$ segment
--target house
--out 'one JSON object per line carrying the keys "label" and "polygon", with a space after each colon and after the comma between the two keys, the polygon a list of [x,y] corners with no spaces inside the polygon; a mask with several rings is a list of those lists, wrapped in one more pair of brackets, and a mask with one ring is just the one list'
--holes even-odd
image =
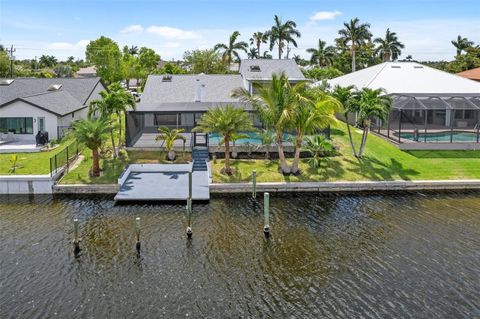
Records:
{"label": "house", "polygon": [[465,78],[476,81],[480,82],[480,67],[478,68],[476,68],[458,73],[456,74],[458,75]]}
{"label": "house", "polygon": [[[393,107],[386,121],[374,120],[374,131],[384,136],[405,149],[417,149],[422,147],[432,149],[455,149],[471,148],[473,143],[479,143],[480,99],[480,83],[452,74],[413,62],[387,62],[332,79],[328,82],[331,87],[338,86],[344,87],[353,86],[359,89],[366,88],[374,89],[383,88],[393,100]],[[418,143],[429,144],[429,146],[419,146]],[[444,146],[451,143],[458,144],[454,146]]]}
{"label": "house", "polygon": [[15,140],[29,142],[35,142],[35,137],[38,132],[48,132],[49,139],[61,138],[74,120],[86,118],[90,101],[99,98],[99,92],[106,89],[99,77],[82,79],[66,78],[53,78],[49,79],[39,78],[0,79],[0,133],[14,133]]}
{"label": "house", "polygon": [[203,114],[211,108],[218,106],[230,104],[236,106],[242,107],[251,112],[254,125],[260,127],[261,123],[258,117],[253,111],[251,106],[243,103],[238,98],[232,97],[232,93],[235,89],[244,88],[253,93],[253,83],[268,83],[274,73],[278,74],[284,72],[292,83],[306,80],[294,60],[276,60],[258,59],[256,60],[242,60],[240,64],[240,74],[156,75],[149,75],[147,79],[140,103],[137,104],[136,110],[127,112],[126,129],[126,142],[128,147],[158,147],[158,143],[155,143],[154,135],[158,132],[158,127],[165,126],[171,128],[182,128],[188,133],[195,127],[197,122]]}
{"label": "house", "polygon": [[75,73],[75,77],[78,78],[82,78],[95,77],[97,76],[96,71],[96,67],[94,66],[91,66],[87,67],[81,68],[76,72]]}

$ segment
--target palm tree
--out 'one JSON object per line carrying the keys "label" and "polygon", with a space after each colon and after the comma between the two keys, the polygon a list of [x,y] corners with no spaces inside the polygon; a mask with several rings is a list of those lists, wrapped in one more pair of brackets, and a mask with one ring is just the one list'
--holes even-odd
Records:
{"label": "palm tree", "polygon": [[228,44],[219,43],[214,46],[214,51],[223,50],[222,57],[225,63],[231,64],[234,56],[238,61],[240,58],[238,51],[243,51],[247,54],[248,45],[246,42],[242,41],[237,42],[237,38],[241,35],[238,31],[234,31],[230,37]]}
{"label": "palm tree", "polygon": [[267,43],[268,37],[268,36],[267,32],[255,32],[249,40],[251,45],[255,45],[259,56],[261,51],[260,49],[262,43]]}
{"label": "palm tree", "polygon": [[174,144],[176,140],[181,140],[183,141],[183,145],[185,145],[186,139],[181,133],[184,132],[184,129],[173,129],[171,130],[167,127],[161,127],[157,130],[162,134],[160,134],[156,136],[156,140],[163,140],[165,144],[165,149],[166,149],[168,153],[167,154],[168,159],[171,161],[175,160],[176,155],[174,149]]}
{"label": "palm tree", "polygon": [[385,94],[385,90],[381,89],[372,89],[364,88],[359,93],[355,102],[357,104],[359,121],[363,129],[362,138],[358,157],[362,158],[370,128],[372,118],[377,118],[384,121],[388,115],[392,105],[392,100],[389,96]]}
{"label": "palm tree", "polygon": [[305,142],[304,149],[305,150],[310,153],[311,157],[309,161],[309,165],[313,168],[318,168],[320,165],[320,160],[321,158],[330,154],[335,150],[330,140],[323,134],[319,134],[311,137],[307,137]]}
{"label": "palm tree", "polygon": [[319,65],[319,67],[324,67],[332,64],[333,59],[335,54],[335,48],[331,46],[326,46],[326,42],[319,39],[318,42],[318,47],[316,48],[310,48],[306,50],[306,52],[311,54],[311,63],[315,63]]}
{"label": "palm tree", "polygon": [[133,56],[136,56],[139,52],[139,50],[137,46],[133,46],[133,45],[129,48],[128,49],[128,53]]}
{"label": "palm tree", "polygon": [[266,32],[268,37],[270,38],[270,52],[276,44],[278,47],[278,59],[281,59],[286,45],[290,43],[297,47],[297,44],[294,38],[300,38],[301,34],[299,30],[296,29],[297,25],[294,21],[289,20],[284,23],[283,24],[281,18],[276,15],[274,17],[274,24],[270,30]]}
{"label": "palm tree", "polygon": [[281,170],[283,174],[290,174],[290,169],[285,159],[283,140],[283,134],[286,128],[288,128],[291,113],[295,106],[296,100],[297,88],[306,85],[302,82],[292,86],[289,82],[287,77],[283,72],[279,75],[273,73],[271,82],[266,85],[259,83],[253,83],[254,90],[257,94],[252,94],[247,90],[240,88],[233,92],[233,97],[238,97],[243,101],[251,104],[259,114],[264,125],[268,128],[275,128],[276,140],[278,151]]}
{"label": "palm tree", "polygon": [[264,52],[261,58],[264,59],[272,59],[272,55],[268,52],[270,51],[264,51]]}
{"label": "palm tree", "polygon": [[389,27],[386,32],[385,38],[377,38],[372,41],[379,45],[375,50],[375,54],[379,54],[382,56],[384,63],[392,60],[397,60],[401,54],[401,50],[405,47],[402,43],[398,41],[398,38],[395,32],[390,32]]}
{"label": "palm tree", "polygon": [[349,48],[352,58],[352,72],[356,72],[356,53],[357,49],[367,41],[371,39],[372,35],[369,30],[371,24],[367,23],[360,23],[360,19],[356,18],[344,23],[344,28],[338,31],[340,38],[340,42],[347,46],[350,44]]}
{"label": "palm tree", "polygon": [[92,151],[92,158],[93,162],[92,167],[92,176],[96,177],[100,175],[99,156],[99,149],[103,143],[106,139],[110,130],[110,126],[107,120],[101,118],[96,119],[80,120],[73,123],[73,135],[79,143],[83,144]]}
{"label": "palm tree", "polygon": [[353,141],[350,125],[348,120],[349,114],[353,112],[357,112],[356,105],[358,104],[354,103],[356,97],[356,93],[353,86],[344,87],[336,86],[332,92],[332,96],[336,98],[342,105],[344,111],[344,115],[348,133],[350,143],[354,156],[357,157],[357,153]]}
{"label": "palm tree", "polygon": [[248,58],[250,59],[254,59],[259,58],[259,55],[257,49],[253,47],[252,46],[247,54]]}
{"label": "palm tree", "polygon": [[270,157],[270,149],[271,145],[275,143],[275,133],[269,130],[265,129],[264,129],[259,133],[260,141],[261,139],[261,143],[265,148],[265,159],[267,159],[267,161]]}
{"label": "palm tree", "polygon": [[242,108],[236,107],[232,105],[227,105],[223,107],[218,106],[209,110],[203,115],[198,123],[198,126],[193,129],[196,131],[201,131],[205,133],[217,133],[222,135],[225,146],[225,166],[222,172],[228,175],[232,174],[232,171],[230,167],[230,142],[234,136],[241,132],[248,131],[252,131],[253,129],[252,121],[249,114]]}
{"label": "palm tree", "polygon": [[341,111],[341,103],[328,94],[317,88],[309,88],[305,85],[300,85],[296,91],[294,108],[291,112],[291,126],[295,131],[295,150],[293,163],[291,169],[291,174],[299,174],[299,164],[300,154],[303,144],[304,137],[326,128],[337,121],[334,113]]}
{"label": "palm tree", "polygon": [[457,55],[459,55],[466,49],[470,47],[475,43],[471,41],[470,41],[466,38],[461,37],[461,35],[458,35],[457,39],[450,42],[454,45],[453,46],[457,49]]}
{"label": "palm tree", "polygon": [[[135,101],[132,95],[125,90],[119,83],[113,83],[108,86],[108,91],[102,91],[99,93],[101,98],[90,102],[89,111],[88,113],[89,117],[96,115],[102,118],[111,120],[112,115],[116,113],[118,122],[119,134],[119,147],[122,143],[122,123],[121,119],[123,114],[129,109],[135,109]],[[114,137],[114,127],[111,126],[112,131],[111,132],[112,146],[114,150],[114,156],[116,156]]]}

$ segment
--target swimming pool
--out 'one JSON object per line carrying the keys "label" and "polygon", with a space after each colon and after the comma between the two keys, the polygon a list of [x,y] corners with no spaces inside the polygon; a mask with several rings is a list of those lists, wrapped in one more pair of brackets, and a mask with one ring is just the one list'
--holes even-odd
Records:
{"label": "swimming pool", "polygon": [[[236,144],[237,145],[242,145],[248,143],[257,145],[261,145],[261,139],[259,135],[257,133],[253,132],[248,132],[244,133],[241,133],[249,136],[246,138],[239,139],[235,142]],[[209,134],[209,140],[210,144],[214,145],[218,145],[219,143],[223,138],[223,136],[217,133],[213,133]],[[286,142],[290,142],[291,138],[295,135],[293,135],[289,133],[284,133],[283,136],[283,141]]]}
{"label": "swimming pool", "polygon": [[[418,142],[424,142],[426,137],[426,141],[429,142],[447,143],[451,141],[451,133],[452,135],[452,142],[477,142],[477,134],[472,132],[456,131],[453,132],[447,131],[446,132],[424,133],[418,133],[419,139],[418,137]],[[414,133],[401,133],[401,138],[407,139],[414,140]]]}

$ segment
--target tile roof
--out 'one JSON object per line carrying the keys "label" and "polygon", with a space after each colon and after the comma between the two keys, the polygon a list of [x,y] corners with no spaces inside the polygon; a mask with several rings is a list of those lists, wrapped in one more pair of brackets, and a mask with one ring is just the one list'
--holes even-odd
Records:
{"label": "tile roof", "polygon": [[458,73],[457,74],[457,75],[473,80],[480,81],[480,67],[478,68],[476,68]]}
{"label": "tile roof", "polygon": [[475,82],[443,71],[412,62],[387,62],[329,80],[328,82],[332,87],[337,85],[345,87],[352,85],[359,89],[367,87],[372,89],[383,88],[390,94],[480,94],[480,83]]}
{"label": "tile roof", "polygon": [[[49,79],[31,78],[17,78],[9,85],[0,85],[0,107],[13,101],[19,99],[24,100],[41,108],[61,116],[82,108],[86,106],[87,101],[98,84],[102,85],[98,77],[77,79],[73,78],[53,78]],[[60,89],[56,91],[48,91],[49,86],[61,83]]]}

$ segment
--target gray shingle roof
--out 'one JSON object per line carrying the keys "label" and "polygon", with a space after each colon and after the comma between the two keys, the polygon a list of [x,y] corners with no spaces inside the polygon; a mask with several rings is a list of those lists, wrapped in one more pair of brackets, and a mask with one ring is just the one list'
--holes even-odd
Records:
{"label": "gray shingle roof", "polygon": [[[272,78],[272,74],[279,74],[283,72],[286,74],[291,81],[305,80],[304,76],[300,69],[294,60],[286,59],[248,59],[244,60],[241,60],[240,69],[240,73],[245,79],[250,80],[268,80]],[[258,66],[261,70],[259,72],[251,71],[250,66]]]}
{"label": "gray shingle roof", "polygon": [[[16,78],[14,82],[7,86],[0,85],[0,107],[15,100],[19,99],[24,100],[41,108],[61,116],[85,107],[87,101],[90,97],[100,80],[97,76],[92,78],[75,79],[73,78],[54,78],[50,79],[28,78]],[[55,84],[62,84],[61,88],[57,91],[48,91],[49,86]]]}
{"label": "gray shingle roof", "polygon": [[[232,104],[239,104],[238,99],[232,97],[231,94],[233,90],[240,87],[244,87],[243,81],[241,75],[208,75],[201,74],[197,75],[172,75],[171,83],[163,81],[163,75],[149,75],[142,96],[141,101],[137,106],[136,111],[185,111],[204,110],[217,105]],[[203,87],[203,91],[200,96],[200,101],[196,101],[196,93],[198,84]]]}

